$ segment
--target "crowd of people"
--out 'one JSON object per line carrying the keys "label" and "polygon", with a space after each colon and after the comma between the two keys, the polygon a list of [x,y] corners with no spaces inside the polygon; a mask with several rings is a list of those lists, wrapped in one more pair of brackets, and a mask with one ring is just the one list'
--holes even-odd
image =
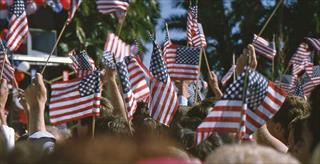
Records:
{"label": "crowd of people", "polygon": [[[195,129],[207,115],[215,101],[219,100],[223,94],[223,89],[215,73],[211,72],[207,80],[208,88],[212,93],[213,97],[208,97],[200,103],[191,104],[187,101],[191,96],[188,91],[189,81],[174,81],[179,96],[180,106],[170,126],[162,126],[148,115],[146,103],[139,103],[138,109],[130,123],[127,122],[125,109],[120,91],[117,82],[117,71],[106,68],[102,71],[101,81],[112,95],[102,100],[103,107],[101,116],[95,120],[95,131],[92,135],[92,118],[87,118],[80,120],[71,128],[67,130],[62,130],[56,127],[45,124],[45,110],[48,99],[47,89],[41,74],[37,74],[29,86],[24,90],[19,90],[19,98],[27,117],[26,134],[20,135],[11,127],[7,123],[7,116],[10,109],[6,108],[9,92],[9,88],[6,80],[1,79],[0,100],[0,123],[1,127],[0,144],[0,163],[136,163],[142,164],[153,163],[264,163],[320,163],[320,109],[320,86],[316,87],[308,98],[289,95],[276,115],[271,119],[254,134],[254,139],[249,141],[239,141],[236,134],[215,132],[205,141],[199,145],[195,145],[194,140]],[[253,45],[249,45],[237,60],[236,74],[240,74],[246,65],[254,69],[258,66]]]}

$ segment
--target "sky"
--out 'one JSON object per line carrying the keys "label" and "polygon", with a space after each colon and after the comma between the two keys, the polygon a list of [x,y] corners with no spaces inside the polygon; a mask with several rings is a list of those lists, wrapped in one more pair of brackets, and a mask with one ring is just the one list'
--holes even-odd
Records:
{"label": "sky", "polygon": [[[159,0],[160,7],[160,11],[161,17],[159,18],[155,29],[156,33],[156,41],[160,44],[164,42],[165,36],[165,31],[162,31],[161,27],[162,27],[165,22],[165,19],[175,15],[179,15],[186,14],[186,10],[181,8],[173,8],[170,0]],[[146,45],[147,49],[148,50],[143,58],[143,61],[144,63],[147,67],[148,68],[150,64],[150,60],[152,51],[152,44],[150,43],[148,43],[144,45]],[[169,30],[170,36],[172,38],[177,39],[177,40],[181,38],[186,37],[186,33],[184,32],[173,30]]]}

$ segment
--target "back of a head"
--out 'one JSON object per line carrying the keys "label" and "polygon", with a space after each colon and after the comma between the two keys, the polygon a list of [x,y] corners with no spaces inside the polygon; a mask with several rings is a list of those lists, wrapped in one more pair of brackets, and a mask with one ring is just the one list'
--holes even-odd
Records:
{"label": "back of a head", "polygon": [[300,116],[307,115],[310,111],[310,106],[308,102],[304,99],[302,97],[294,96],[288,96],[284,102],[280,109],[277,113],[273,118],[272,121],[277,122],[275,123],[280,123],[285,130],[288,130],[288,126],[291,121],[296,118]]}
{"label": "back of a head", "polygon": [[205,161],[205,164],[218,164],[222,163],[227,164],[248,163],[256,163],[260,164],[271,163],[284,163],[297,164],[300,162],[288,154],[283,154],[269,147],[253,144],[238,144],[236,145],[225,145],[217,149],[212,153],[209,155]]}

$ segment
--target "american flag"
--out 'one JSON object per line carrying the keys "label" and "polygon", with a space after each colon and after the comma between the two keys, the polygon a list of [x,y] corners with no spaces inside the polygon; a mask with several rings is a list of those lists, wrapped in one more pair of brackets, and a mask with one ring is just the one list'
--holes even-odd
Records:
{"label": "american flag", "polygon": [[177,95],[173,84],[168,74],[166,66],[161,54],[161,51],[157,44],[153,40],[153,52],[151,58],[150,71],[153,76],[149,81],[150,95],[151,95],[149,103],[149,112],[152,117],[156,120],[165,125],[169,126],[177,109],[179,104]]}
{"label": "american flag", "polygon": [[255,49],[257,53],[262,55],[269,59],[269,60],[273,60],[273,58],[274,58],[276,54],[275,43],[273,42],[271,43],[264,39],[265,38],[260,37],[255,34],[254,33],[253,43],[252,41],[254,48],[255,46]]}
{"label": "american flag", "polygon": [[[109,33],[108,36],[106,43],[105,42],[104,53],[106,55],[113,55],[115,59],[116,61],[121,60],[126,56],[132,55],[131,54],[130,45],[129,45],[122,41],[119,37],[112,33]],[[107,57],[110,59],[113,58],[112,56]]]}
{"label": "american flag", "polygon": [[127,1],[121,0],[98,0],[96,1],[97,5],[97,8],[99,12],[103,14],[107,14],[119,11],[119,10],[122,11],[127,11],[129,6],[129,3]]}
{"label": "american flag", "polygon": [[309,96],[312,91],[316,86],[320,85],[320,66],[315,66],[314,68],[313,66],[313,71],[311,76],[306,73],[304,73],[298,81],[297,80],[294,90],[295,88],[295,95],[300,96]]}
{"label": "american flag", "polygon": [[135,96],[132,90],[132,87],[130,82],[129,79],[128,69],[126,64],[124,60],[117,62],[116,64],[120,79],[122,88],[123,97],[126,107],[129,120],[130,119],[132,119],[134,114],[137,107],[137,101]]}
{"label": "american flag", "polygon": [[308,72],[310,74],[312,73],[312,69],[313,63],[312,65],[310,56],[311,52],[309,51],[308,46],[306,43],[301,43],[298,48],[297,50],[291,59],[290,58],[289,65],[293,65],[292,71],[292,75],[297,75],[301,73],[304,70]]}
{"label": "american flag", "polygon": [[100,111],[99,106],[100,108],[100,100],[101,96],[100,89],[100,71],[96,71],[83,79],[79,78],[72,80],[60,82],[56,82],[51,85],[51,95],[49,107],[49,114],[50,122],[55,125],[95,115],[99,115]]}
{"label": "american flag", "polygon": [[71,9],[68,14],[67,22],[70,23],[72,20],[75,14],[77,9],[79,8],[82,1],[83,0],[71,0]]}
{"label": "american flag", "polygon": [[221,82],[223,86],[225,86],[229,80],[233,75],[236,69],[236,65],[232,65],[231,67],[226,74],[222,77]]}
{"label": "american flag", "polygon": [[166,31],[165,40],[164,44],[163,49],[164,58],[166,58],[167,54],[169,55],[171,52],[170,51],[171,49],[169,48],[173,45],[169,37],[169,35],[168,31]]}
{"label": "american flag", "polygon": [[131,87],[137,101],[141,101],[146,102],[149,100],[150,96],[150,92],[146,79],[149,79],[151,75],[150,74],[150,73],[144,65],[138,56],[134,56],[136,57],[129,57],[127,66],[128,68],[129,79],[131,84]]}
{"label": "american flag", "polygon": [[15,0],[13,6],[11,6],[10,10],[10,14],[11,16],[9,22],[9,28],[7,36],[7,48],[11,51],[16,51],[28,36],[28,23],[25,8],[24,1],[22,0]]}
{"label": "american flag", "polygon": [[197,28],[197,22],[198,24],[197,20],[198,6],[196,5],[190,5],[188,10],[187,17],[187,44],[191,46],[193,46],[193,41],[195,34],[196,36]]}
{"label": "american flag", "polygon": [[15,79],[14,73],[14,69],[11,65],[7,56],[5,52],[5,48],[0,44],[0,71],[4,71],[0,73],[2,73],[2,78],[6,79],[9,82],[13,82],[14,77]]}
{"label": "american flag", "polygon": [[172,44],[171,46],[166,49],[165,59],[167,64],[168,72],[169,73],[172,80],[197,80],[199,76],[199,60],[200,50],[199,48],[187,47],[176,47],[176,46]]}
{"label": "american flag", "polygon": [[81,51],[78,55],[74,53],[69,53],[69,57],[72,59],[73,63],[72,65],[76,73],[77,77],[82,78],[86,77],[86,76],[91,74],[92,72],[96,70],[96,68],[93,59],[89,57],[89,56],[86,51]]}
{"label": "american flag", "polygon": [[312,46],[316,51],[320,51],[320,39],[313,38],[309,37],[306,37],[305,39],[308,43],[312,45]]}
{"label": "american flag", "polygon": [[292,92],[291,91],[291,87],[292,88],[290,84],[291,84],[291,82],[292,76],[290,75],[283,75],[279,77],[281,78],[280,79],[275,81],[275,82],[279,87],[283,89],[288,93]]}
{"label": "american flag", "polygon": [[206,47],[207,45],[205,36],[203,30],[202,25],[199,23],[198,22],[195,26],[195,34],[192,39],[192,43],[193,47]]}
{"label": "american flag", "polygon": [[[272,82],[268,80],[260,74],[254,71],[249,69],[248,72],[248,83],[246,101],[247,105],[247,109],[245,113],[246,121],[244,122],[245,126],[246,137],[253,133],[275,115],[284,102],[287,93],[278,87]],[[199,126],[197,128],[195,136],[195,140],[197,144],[201,143],[203,141],[208,138],[211,133],[216,131],[223,132],[228,132],[235,133],[239,132],[239,130],[241,123],[243,109],[242,107],[243,103],[242,99],[243,89],[243,85],[245,81],[245,71],[237,77],[236,80],[227,87],[223,96],[221,100],[217,101],[212,110]]]}

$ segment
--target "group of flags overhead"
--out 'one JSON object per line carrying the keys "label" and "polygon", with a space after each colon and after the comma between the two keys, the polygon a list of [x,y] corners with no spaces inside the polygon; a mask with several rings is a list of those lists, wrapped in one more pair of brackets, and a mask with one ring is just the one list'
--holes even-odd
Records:
{"label": "group of flags overhead", "polygon": [[[245,124],[245,131],[246,137],[253,133],[259,128],[266,123],[266,121],[273,117],[275,113],[279,110],[286,97],[287,93],[283,90],[257,72],[250,69],[247,71],[248,81],[248,86],[246,91],[244,91],[244,85],[245,81],[246,71],[239,75],[234,82],[233,82],[226,88],[223,96],[220,100],[216,102],[211,111],[198,127],[195,137],[195,142],[198,144],[205,140],[214,131],[239,133],[239,131],[241,124]],[[243,103],[246,103],[248,109],[245,112],[243,108]],[[245,102],[243,102],[243,93],[246,92]],[[244,120],[242,118],[243,114],[246,116]]]}
{"label": "group of flags overhead", "polygon": [[[187,17],[187,39],[188,47],[174,45],[167,36],[162,52],[159,45],[153,39],[153,50],[149,70],[144,66],[139,57],[132,52],[131,46],[112,33],[108,34],[102,61],[105,66],[111,69],[116,69],[119,75],[121,87],[128,118],[132,119],[139,101],[148,102],[149,113],[154,119],[163,124],[169,126],[179,106],[178,98],[173,80],[197,80],[199,76],[199,57],[203,48],[207,46],[202,26],[198,21],[197,14],[199,8],[195,5],[190,5]],[[212,108],[210,112],[197,129],[195,140],[198,145],[214,131],[229,132],[238,132],[243,124],[246,135],[250,135],[272,118],[279,109],[284,101],[287,93],[257,72],[248,68],[241,74],[225,89],[223,97]],[[53,83],[51,87],[51,92],[49,117],[52,124],[58,124],[91,116],[99,115],[101,92],[100,71],[95,67],[94,62],[84,50],[77,54],[70,54],[76,74],[76,79]],[[314,87],[320,84],[320,66],[314,67],[310,59],[311,47],[316,51],[320,51],[320,40],[313,38],[305,38],[304,42],[299,47],[290,62],[293,67],[293,76],[289,89],[295,88],[295,93],[303,95],[309,94]],[[11,17],[9,23],[9,30],[7,38],[7,48],[12,51],[16,51],[28,35],[28,24],[23,0],[16,0],[11,9]],[[97,0],[97,10],[104,14],[126,12],[129,6],[128,1],[118,0]],[[275,44],[268,41],[260,36],[254,35],[252,43],[257,53],[262,55],[273,61],[276,54]],[[4,67],[2,76],[9,81],[13,81],[14,75],[14,70],[11,66],[3,47],[0,51],[0,65]],[[72,0],[67,22],[70,23],[83,0]],[[223,86],[236,70],[234,64],[222,80]],[[298,81],[298,77],[303,71],[307,72]],[[243,104],[247,104],[248,109],[244,111]],[[247,81],[248,87],[243,87]],[[243,93],[247,93],[244,99]]]}
{"label": "group of flags overhead", "polygon": [[101,97],[100,80],[100,72],[96,69],[93,61],[88,55],[85,51],[81,51],[78,55],[73,52],[69,55],[73,62],[73,67],[76,73],[76,78],[72,80],[64,81],[60,82],[56,82],[51,85],[51,96],[49,106],[49,118],[52,124],[58,124],[67,122],[91,116],[95,116],[99,115],[100,111],[100,101]]}

